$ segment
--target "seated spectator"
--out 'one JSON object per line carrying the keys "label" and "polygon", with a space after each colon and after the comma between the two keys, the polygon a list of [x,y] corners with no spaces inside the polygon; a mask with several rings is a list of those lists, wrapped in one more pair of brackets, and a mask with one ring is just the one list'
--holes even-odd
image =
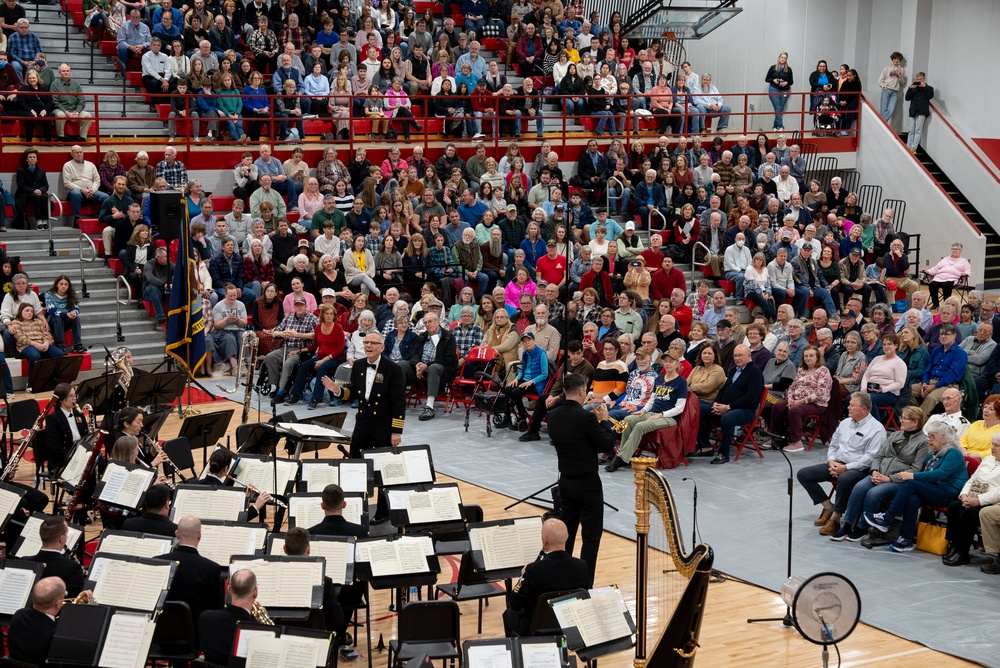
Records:
{"label": "seated spectator", "polygon": [[21,164],[16,173],[17,187],[14,192],[15,214],[14,228],[19,229],[29,229],[29,218],[26,210],[30,205],[34,218],[35,229],[44,229],[48,224],[50,215],[49,210],[49,184],[45,169],[38,164],[39,152],[34,148],[28,148],[23,152]]}
{"label": "seated spectator", "polygon": [[939,303],[939,294],[943,293],[943,300],[950,299],[954,287],[964,276],[967,280],[971,275],[971,266],[967,260],[961,256],[963,245],[957,242],[951,245],[951,254],[938,262],[935,266],[922,271],[930,277],[930,284],[931,310],[937,310]]}
{"label": "seated spectator", "polygon": [[870,464],[871,473],[854,485],[843,514],[841,527],[830,535],[831,540],[859,542],[869,534],[869,526],[862,518],[862,513],[875,513],[881,511],[897,493],[901,482],[900,473],[915,473],[921,469],[929,449],[927,437],[923,430],[925,416],[919,408],[909,406],[903,409],[900,420],[901,428],[888,434],[886,441],[875,455]]}
{"label": "seated spectator", "polygon": [[785,450],[791,452],[801,452],[804,448],[802,441],[803,421],[806,416],[824,414],[828,405],[833,381],[828,370],[822,363],[822,355],[815,346],[807,346],[802,350],[801,361],[798,371],[784,398],[773,405],[771,414],[770,427],[772,433],[787,433],[789,442]]}
{"label": "seated spectator", "polygon": [[84,201],[88,201],[100,205],[109,195],[100,190],[100,175],[96,166],[91,162],[84,160],[84,151],[81,146],[77,145],[71,148],[72,159],[64,164],[62,171],[63,186],[67,193],[72,207],[74,226],[78,226],[81,208]]}
{"label": "seated spectator", "polygon": [[696,362],[687,378],[688,389],[696,395],[703,407],[709,408],[726,382],[727,377],[725,369],[721,366],[719,352],[714,344],[702,345]]}
{"label": "seated spectator", "polygon": [[47,90],[41,85],[38,74],[34,69],[29,69],[24,76],[24,82],[20,89],[17,97],[23,117],[21,121],[25,143],[32,143],[36,127],[40,127],[43,141],[50,142],[55,128],[53,100],[52,96],[42,94]]}
{"label": "seated spectator", "polygon": [[[704,404],[701,409],[698,440],[698,449],[693,456],[710,456],[714,453],[708,438],[714,425],[718,423],[721,429],[721,437],[718,444],[718,450],[712,462],[714,464],[726,464],[729,460],[730,446],[738,426],[751,422],[757,410],[763,389],[763,378],[761,370],[751,362],[750,351],[745,345],[737,345],[733,352],[734,368],[712,404]],[[692,327],[692,338],[696,330],[702,323],[696,323]]]}
{"label": "seated spectator", "polygon": [[[943,563],[948,566],[958,566],[970,563],[969,551],[976,534],[981,529],[986,553],[995,552],[995,529],[988,524],[996,519],[995,507],[1000,501],[1000,478],[996,475],[1000,469],[997,465],[997,458],[1000,454],[1000,436],[995,435],[991,440],[991,454],[984,457],[983,461],[976,471],[965,483],[959,493],[957,500],[951,502],[948,508],[948,520],[946,536],[949,542],[949,549],[947,554],[943,556]],[[982,571],[995,574],[1000,561],[994,558],[993,562],[980,567]]]}
{"label": "seated spectator", "polygon": [[215,364],[213,368],[213,377],[220,377],[226,373],[236,375],[240,374],[237,357],[242,342],[242,338],[247,325],[247,313],[245,305],[239,300],[239,289],[231,283],[224,286],[223,290],[225,297],[218,302],[212,310],[213,328],[212,336],[215,346],[213,357]]}
{"label": "seated spectator", "polygon": [[964,456],[982,461],[989,456],[991,446],[994,436],[1000,432],[1000,395],[988,395],[984,401],[982,409],[983,419],[970,424],[963,434],[959,435],[961,448]]}
{"label": "seated spectator", "polygon": [[117,53],[121,71],[126,72],[129,58],[140,59],[145,52],[150,46],[152,39],[151,31],[147,25],[141,22],[141,11],[133,6],[129,13],[129,20],[121,25],[117,33]]}
{"label": "seated spectator", "polygon": [[958,386],[965,374],[968,357],[966,351],[955,345],[956,331],[954,325],[942,324],[939,331],[941,345],[931,350],[930,359],[926,366],[920,383],[912,386],[912,393],[911,405],[920,405],[928,415],[936,407],[946,389]]}
{"label": "seated spectator", "polygon": [[22,303],[18,308],[16,315],[13,321],[16,327],[14,334],[16,349],[20,356],[28,360],[28,373],[30,377],[33,362],[43,358],[52,358],[65,356],[65,352],[55,342],[54,338],[48,329],[47,323],[41,310],[37,311],[30,303]]}
{"label": "seated spectator", "polygon": [[[904,248],[902,240],[897,238],[890,243],[890,251],[884,256],[886,280],[894,280],[898,290],[904,290],[907,294],[907,298],[912,300],[919,287],[919,283],[910,277],[910,263]],[[895,303],[895,290],[889,290],[887,295],[890,305]]]}
{"label": "seated spectator", "polygon": [[76,294],[68,277],[61,274],[55,281],[49,291],[45,293],[44,300],[46,317],[55,342],[64,352],[69,352],[69,346],[65,340],[65,331],[69,330],[73,338],[72,351],[78,353],[86,352],[86,347],[82,341],[80,318],[80,311],[77,301]]}

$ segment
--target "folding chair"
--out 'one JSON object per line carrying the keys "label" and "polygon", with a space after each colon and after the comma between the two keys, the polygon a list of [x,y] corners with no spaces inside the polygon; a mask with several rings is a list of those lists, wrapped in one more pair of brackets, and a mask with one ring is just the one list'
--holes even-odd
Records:
{"label": "folding chair", "polygon": [[483,382],[477,372],[492,375],[495,363],[496,352],[491,346],[476,346],[469,351],[458,375],[452,380],[449,400],[449,412],[458,404],[465,406],[465,430],[468,431],[471,410],[475,403],[475,395],[481,388]]}
{"label": "folding chair", "polygon": [[432,659],[449,659],[453,665],[461,659],[460,646],[460,609],[455,601],[421,601],[406,603],[399,612],[397,624],[397,638],[389,641],[387,667],[392,668],[402,665],[409,660],[422,655]]}
{"label": "folding chair", "polygon": [[155,662],[159,660],[181,663],[196,659],[200,654],[190,608],[186,602],[178,601],[167,601],[158,617],[150,647],[147,660]]}
{"label": "folding chair", "polygon": [[189,470],[193,478],[195,476],[194,467],[194,458],[189,440],[185,437],[179,437],[165,442],[160,446],[164,452],[176,468],[178,472]]}
{"label": "folding chair", "polygon": [[463,552],[456,581],[452,583],[437,585],[437,591],[449,597],[455,602],[475,600],[478,602],[478,620],[477,633],[482,634],[482,617],[484,600],[488,606],[488,599],[506,594],[506,590],[498,585],[485,579],[481,574],[476,572],[474,567],[471,550]]}
{"label": "folding chair", "polygon": [[743,434],[736,446],[736,453],[734,458],[734,462],[738,460],[743,449],[749,441],[761,459],[763,454],[753,435],[753,430],[759,421],[764,407],[766,403],[767,393],[766,387],[761,395],[759,402],[758,409],[753,419],[750,423],[741,426]]}

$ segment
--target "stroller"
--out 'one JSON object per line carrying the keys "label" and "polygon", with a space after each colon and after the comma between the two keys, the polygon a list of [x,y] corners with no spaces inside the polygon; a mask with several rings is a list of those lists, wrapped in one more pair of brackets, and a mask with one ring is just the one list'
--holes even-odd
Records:
{"label": "stroller", "polygon": [[814,126],[815,134],[820,135],[835,135],[840,126],[840,115],[834,96],[823,96],[814,113]]}

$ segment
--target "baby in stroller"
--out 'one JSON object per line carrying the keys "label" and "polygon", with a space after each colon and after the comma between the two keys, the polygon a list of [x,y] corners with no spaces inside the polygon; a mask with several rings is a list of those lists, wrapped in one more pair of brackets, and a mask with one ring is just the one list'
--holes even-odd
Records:
{"label": "baby in stroller", "polygon": [[832,96],[824,96],[816,108],[814,116],[814,127],[817,135],[821,135],[834,134],[839,126],[839,113],[837,105]]}

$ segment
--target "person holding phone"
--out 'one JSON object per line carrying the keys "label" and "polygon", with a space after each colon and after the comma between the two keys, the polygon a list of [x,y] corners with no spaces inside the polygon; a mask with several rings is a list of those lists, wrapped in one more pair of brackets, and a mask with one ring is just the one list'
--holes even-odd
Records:
{"label": "person holding phone", "polygon": [[900,393],[907,384],[907,364],[896,354],[900,342],[898,336],[894,332],[881,336],[883,354],[874,358],[869,364],[862,377],[861,388],[868,393],[874,405],[880,408],[885,407],[894,409],[898,421],[901,408]]}
{"label": "person holding phone", "polygon": [[909,86],[905,94],[905,100],[909,102],[909,113],[910,121],[907,142],[907,147],[910,152],[915,154],[919,144],[924,124],[930,113],[930,102],[934,97],[934,88],[926,84],[926,76],[924,72],[918,72],[915,77],[915,81]]}

